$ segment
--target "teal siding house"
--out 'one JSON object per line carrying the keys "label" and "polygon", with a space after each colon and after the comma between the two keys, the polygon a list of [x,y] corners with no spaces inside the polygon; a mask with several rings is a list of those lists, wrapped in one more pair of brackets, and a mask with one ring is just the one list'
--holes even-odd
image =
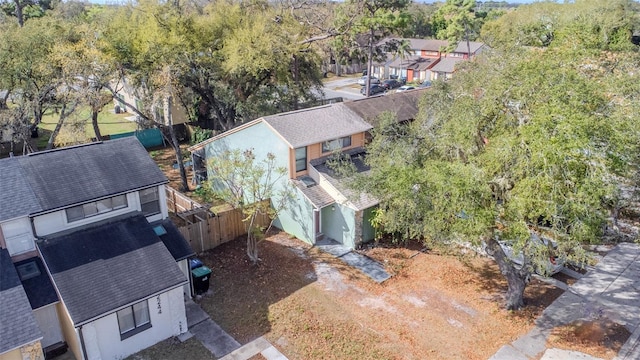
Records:
{"label": "teal siding house", "polygon": [[358,155],[364,153],[365,135],[372,127],[363,117],[344,103],[338,103],[263,117],[226,132],[191,147],[194,169],[201,179],[208,177],[206,166],[226,151],[252,149],[259,162],[270,152],[276,156],[277,165],[288,169],[288,176],[282,180],[281,186],[290,186],[293,190],[293,196],[289,198],[286,209],[281,212],[274,223],[276,227],[312,245],[322,239],[335,241],[351,248],[374,238],[374,232],[369,220],[378,202],[366,195],[354,194],[347,188],[326,164],[328,157],[339,150],[353,156],[357,169],[367,171],[366,167]]}

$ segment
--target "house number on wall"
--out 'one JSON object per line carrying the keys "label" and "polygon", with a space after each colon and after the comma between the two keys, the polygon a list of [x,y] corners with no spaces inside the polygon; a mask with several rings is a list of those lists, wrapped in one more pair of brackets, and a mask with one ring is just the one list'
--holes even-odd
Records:
{"label": "house number on wall", "polygon": [[157,295],[157,304],[158,314],[162,314],[161,300],[159,295],[158,297]]}

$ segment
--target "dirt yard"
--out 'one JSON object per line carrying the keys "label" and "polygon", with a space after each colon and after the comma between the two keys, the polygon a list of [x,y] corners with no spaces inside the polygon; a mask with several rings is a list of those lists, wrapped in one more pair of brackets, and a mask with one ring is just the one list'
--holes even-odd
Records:
{"label": "dirt yard", "polygon": [[505,285],[496,267],[486,259],[475,257],[462,258],[397,248],[377,248],[366,253],[385,264],[395,277],[380,285],[339,261],[282,233],[269,237],[260,247],[262,262],[256,266],[251,265],[244,252],[244,241],[238,240],[221,246],[207,253],[202,259],[214,270],[211,280],[211,293],[199,301],[211,317],[242,344],[263,335],[291,359],[488,359],[503,345],[512,341],[532,328],[535,317],[562,292],[554,287],[534,280],[528,288],[526,295],[528,307],[520,312],[508,312],[501,307]]}

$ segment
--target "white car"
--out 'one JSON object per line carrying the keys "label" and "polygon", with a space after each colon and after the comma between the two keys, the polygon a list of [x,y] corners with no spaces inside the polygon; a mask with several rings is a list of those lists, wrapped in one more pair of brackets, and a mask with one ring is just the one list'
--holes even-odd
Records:
{"label": "white car", "polygon": [[[531,237],[532,245],[540,248],[547,247],[549,256],[542,264],[534,264],[534,272],[543,276],[551,276],[561,271],[564,267],[564,260],[554,255],[554,250],[557,246],[553,241],[545,238],[541,238],[538,234],[532,233]],[[522,252],[514,253],[512,246],[510,241],[506,240],[507,241],[498,241],[507,258],[511,260],[516,267],[521,267],[524,262],[524,257]]]}
{"label": "white car", "polygon": [[414,90],[415,88],[414,86],[406,85],[399,87],[396,91],[397,93],[402,92],[408,91],[410,90]]}
{"label": "white car", "polygon": [[[365,86],[366,85],[367,77],[366,75],[358,79],[357,83],[361,86]],[[371,85],[378,84],[380,84],[380,80],[374,76],[372,76],[370,82]]]}

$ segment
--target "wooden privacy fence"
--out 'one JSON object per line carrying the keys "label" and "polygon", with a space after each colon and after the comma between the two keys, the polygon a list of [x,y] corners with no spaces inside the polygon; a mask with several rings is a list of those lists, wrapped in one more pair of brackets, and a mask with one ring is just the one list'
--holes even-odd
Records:
{"label": "wooden privacy fence", "polygon": [[[189,243],[194,252],[200,253],[213,248],[247,234],[247,224],[243,221],[244,215],[239,209],[227,208],[214,214],[210,210],[210,206],[199,204],[176,190],[167,186],[167,203],[169,210],[185,221],[186,225],[177,227],[180,232]],[[269,226],[270,220],[267,215],[259,216],[256,220],[258,226]]]}

